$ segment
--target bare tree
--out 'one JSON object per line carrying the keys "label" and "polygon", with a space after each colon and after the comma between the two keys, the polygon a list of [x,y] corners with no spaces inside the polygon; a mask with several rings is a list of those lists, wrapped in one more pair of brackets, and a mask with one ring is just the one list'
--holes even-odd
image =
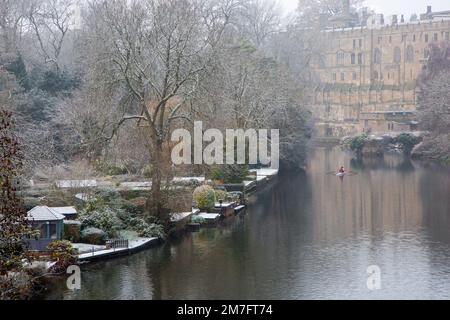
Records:
{"label": "bare tree", "polygon": [[280,155],[283,162],[289,165],[301,166],[305,157],[306,149],[305,149],[309,134],[309,98],[306,93],[308,88],[299,84],[291,72],[280,63],[273,59],[264,55],[264,51],[254,46],[249,42],[229,34],[223,41],[220,50],[218,50],[213,63],[208,70],[206,78],[201,87],[196,93],[194,104],[199,117],[203,119],[206,124],[220,129],[235,128],[246,129],[250,128],[273,129],[280,129]]}
{"label": "bare tree", "polygon": [[238,15],[236,15],[236,22],[242,32],[244,37],[252,41],[255,45],[259,47],[263,45],[268,37],[280,30],[281,18],[280,9],[277,4],[277,3],[271,0],[252,0],[248,1],[242,1]]}
{"label": "bare tree", "polygon": [[151,201],[156,212],[161,214],[163,208],[161,189],[164,172],[163,164],[167,153],[164,147],[168,140],[172,124],[176,121],[184,120],[191,121],[191,115],[188,101],[197,88],[201,79],[201,75],[229,19],[232,2],[218,5],[212,2],[195,0],[151,0],[146,1],[91,1],[87,23],[90,36],[87,42],[88,51],[93,70],[97,71],[106,87],[122,90],[121,109],[115,122],[104,133],[104,138],[112,138],[124,123],[130,121],[138,122],[145,132],[149,143],[148,151],[152,159],[152,194]]}
{"label": "bare tree", "polygon": [[18,49],[19,42],[23,32],[24,27],[26,0],[0,0],[0,33],[2,40],[0,43],[0,52],[15,53]]}
{"label": "bare tree", "polygon": [[75,6],[75,0],[32,0],[29,5],[27,16],[30,26],[36,38],[38,46],[39,52],[45,64],[49,64],[54,67],[58,73],[60,70],[60,56],[66,36],[73,24],[73,18]]}

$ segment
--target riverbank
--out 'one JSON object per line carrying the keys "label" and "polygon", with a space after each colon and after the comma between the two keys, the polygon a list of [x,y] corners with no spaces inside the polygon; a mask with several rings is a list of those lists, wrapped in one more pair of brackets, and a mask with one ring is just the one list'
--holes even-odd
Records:
{"label": "riverbank", "polygon": [[450,134],[445,135],[427,135],[422,142],[413,149],[411,155],[413,158],[417,159],[433,161],[441,163],[441,164],[450,165]]}
{"label": "riverbank", "polygon": [[[156,246],[164,241],[161,237],[135,237],[122,240],[111,240],[109,246],[74,242],[73,247],[78,251],[77,257],[78,263],[95,262],[127,255]],[[221,219],[227,219],[227,217],[239,214],[245,210],[246,205],[242,203],[236,205],[224,203],[216,203],[216,213],[203,212],[193,208],[191,212],[181,213],[171,213],[170,220],[174,233],[197,231],[190,222],[197,217],[206,222],[207,227],[213,226]],[[278,175],[278,170],[265,168],[250,170],[250,174],[254,175],[254,179],[244,181],[240,186],[244,194],[244,198],[261,190]],[[177,182],[190,183],[193,181],[199,182],[208,183],[204,177],[185,177],[181,178],[177,178]],[[126,187],[133,188],[133,192],[142,192],[143,185],[137,182],[127,182]],[[97,205],[98,201],[94,196],[89,196],[82,200],[83,206],[93,201],[95,201],[88,206]],[[63,184],[59,184],[60,188],[71,190],[75,181],[67,182]],[[106,194],[108,201],[114,200],[112,203],[121,203],[115,197],[111,191]],[[96,180],[89,180],[89,184],[90,188],[100,189]],[[229,205],[231,209],[230,215],[221,215],[229,210],[224,210]],[[127,204],[126,208],[137,209]],[[88,180],[75,182],[77,185]],[[70,225],[74,225],[70,219]],[[224,185],[227,189],[230,186]],[[199,223],[197,227],[202,227]],[[120,188],[124,188],[123,184]],[[233,188],[237,186],[231,186]]]}
{"label": "riverbank", "polygon": [[416,132],[393,132],[381,135],[370,135],[364,134],[355,136],[343,137],[340,141],[340,146],[355,153],[358,156],[365,156],[369,157],[378,156],[382,156],[385,152],[394,151],[399,151],[406,155],[410,155],[415,146],[421,143],[425,134],[426,133],[418,131]]}
{"label": "riverbank", "polygon": [[122,247],[99,250],[94,250],[94,249],[90,252],[86,252],[78,254],[77,259],[79,263],[92,262],[101,260],[114,258],[135,253],[140,251],[157,245],[162,243],[162,239],[154,237],[155,238],[140,238],[127,242],[127,247]]}

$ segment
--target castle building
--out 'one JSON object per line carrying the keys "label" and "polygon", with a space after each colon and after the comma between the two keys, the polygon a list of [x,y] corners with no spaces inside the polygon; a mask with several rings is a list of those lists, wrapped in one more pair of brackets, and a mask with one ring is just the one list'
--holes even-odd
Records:
{"label": "castle building", "polygon": [[320,137],[339,137],[364,133],[381,134],[395,132],[416,131],[418,123],[416,117],[418,102],[418,78],[428,59],[430,45],[450,41],[450,11],[432,12],[430,5],[425,14],[420,15],[420,20],[413,19],[406,23],[404,17],[393,16],[387,23],[382,15],[375,15],[368,18],[363,25],[354,27],[354,18],[348,12],[348,1],[344,1],[344,13],[332,20],[332,27],[322,30],[320,37],[324,45],[313,63],[313,67],[317,85],[314,92],[313,113],[316,123],[316,135]]}

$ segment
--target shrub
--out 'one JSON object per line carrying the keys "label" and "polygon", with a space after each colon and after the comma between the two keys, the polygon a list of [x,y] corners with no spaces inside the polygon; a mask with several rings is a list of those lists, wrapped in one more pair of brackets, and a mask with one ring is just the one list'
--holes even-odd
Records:
{"label": "shrub", "polygon": [[193,223],[204,224],[206,220],[203,217],[195,215],[193,217],[192,215],[191,222]]}
{"label": "shrub", "polygon": [[214,167],[211,172],[211,179],[214,180],[218,180],[223,181],[225,180],[225,176],[223,170],[222,171],[220,167]]}
{"label": "shrub", "polygon": [[155,237],[164,238],[165,235],[163,226],[160,225],[156,223],[147,223],[144,219],[138,218],[132,218],[128,220],[127,229],[130,229],[136,232],[141,237]]}
{"label": "shrub", "polygon": [[416,158],[420,158],[434,160],[438,161],[445,164],[450,164],[450,134],[443,134],[436,136],[428,136],[424,137],[424,141],[414,149],[412,156]]}
{"label": "shrub", "polygon": [[215,202],[215,194],[214,189],[210,186],[206,185],[202,185],[202,186],[196,188],[193,193],[193,199],[197,204],[198,208],[202,210],[209,210],[213,208],[214,208]]}
{"label": "shrub", "polygon": [[225,166],[225,183],[242,183],[245,179],[249,172],[248,167],[247,165],[229,165]]}
{"label": "shrub", "polygon": [[145,229],[138,233],[140,237],[149,237],[164,238],[165,236],[164,228],[162,225],[151,223],[153,224],[149,224]]}
{"label": "shrub", "polygon": [[124,211],[132,215],[139,215],[144,213],[144,208],[141,206],[139,206],[129,201],[123,200],[121,206],[122,211]]}
{"label": "shrub", "polygon": [[96,193],[96,198],[100,201],[110,206],[114,205],[118,205],[122,202],[122,198],[119,192],[115,190],[111,189],[104,189]]}
{"label": "shrub", "polygon": [[129,218],[127,222],[127,229],[130,229],[136,231],[139,235],[148,225],[145,220],[144,220],[140,218]]}
{"label": "shrub", "polygon": [[50,252],[50,256],[51,260],[57,262],[51,269],[52,272],[64,272],[69,265],[75,264],[77,259],[76,256],[76,251],[72,246],[71,242],[64,240],[57,240],[59,241],[54,241],[49,244],[47,248]]}
{"label": "shrub", "polygon": [[234,165],[223,165],[214,167],[211,172],[210,175],[213,180],[219,180],[225,183],[242,183],[245,179],[248,174],[248,165],[240,165],[236,164]]}
{"label": "shrub", "polygon": [[139,190],[123,190],[125,191],[121,191],[120,194],[121,195],[123,199],[130,200],[140,197],[142,197],[141,196],[143,192]]}
{"label": "shrub", "polygon": [[118,166],[111,164],[103,162],[97,164],[96,169],[100,172],[106,175],[112,176],[123,175],[128,173],[128,172],[125,166]]}
{"label": "shrub", "polygon": [[117,212],[110,208],[104,208],[99,210],[88,213],[82,213],[81,216],[82,228],[94,227],[102,230],[106,232],[110,237],[114,237],[117,233],[118,230],[122,228],[122,223],[117,214]]}
{"label": "shrub", "polygon": [[228,197],[228,195],[226,191],[222,190],[217,190],[216,188],[215,193],[215,201],[218,202],[219,200],[226,201],[226,200]]}
{"label": "shrub", "polygon": [[103,209],[106,207],[106,203],[102,198],[98,197],[91,197],[93,198],[89,198],[86,202],[83,203],[83,207],[80,213],[80,217],[81,216],[88,213]]}
{"label": "shrub", "polygon": [[81,234],[81,238],[84,243],[86,243],[96,245],[104,245],[107,239],[107,235],[104,231],[97,228],[90,227],[85,229],[84,229]]}
{"label": "shrub", "polygon": [[359,154],[361,153],[366,141],[367,141],[367,136],[368,135],[364,134],[363,135],[352,138],[349,145],[350,149],[356,153]]}
{"label": "shrub", "polygon": [[422,139],[421,138],[410,134],[404,133],[402,133],[394,140],[398,143],[403,146],[403,150],[406,155],[410,155],[414,147],[422,141]]}
{"label": "shrub", "polygon": [[243,192],[237,191],[232,191],[234,192],[230,192],[226,195],[230,198],[231,198],[231,201],[236,203],[239,204],[244,204],[245,201]]}

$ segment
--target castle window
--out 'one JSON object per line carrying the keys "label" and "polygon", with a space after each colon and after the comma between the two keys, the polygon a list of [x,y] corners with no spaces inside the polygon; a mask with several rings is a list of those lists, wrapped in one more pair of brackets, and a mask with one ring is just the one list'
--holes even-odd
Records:
{"label": "castle window", "polygon": [[355,72],[353,72],[352,77],[353,80],[357,80],[357,73]]}
{"label": "castle window", "polygon": [[362,48],[362,39],[359,39],[359,48]]}
{"label": "castle window", "polygon": [[326,66],[325,60],[324,57],[319,55],[317,59],[318,59],[318,64],[320,68],[325,68]]}
{"label": "castle window", "polygon": [[345,53],[343,51],[339,51],[337,54],[337,64],[340,65],[344,64],[345,62]]}
{"label": "castle window", "polygon": [[414,62],[414,48],[412,46],[408,46],[406,50],[405,58],[406,62],[410,63]]}
{"label": "castle window", "polygon": [[375,47],[374,54],[373,58],[374,64],[380,64],[381,62],[381,53],[380,49],[376,48]]}
{"label": "castle window", "polygon": [[414,33],[413,38],[413,42],[417,41],[416,40],[416,35]]}
{"label": "castle window", "polygon": [[450,32],[445,32],[445,40],[448,41],[450,40]]}
{"label": "castle window", "polygon": [[356,57],[354,53],[352,53],[351,56],[351,64],[355,64],[356,62]]}
{"label": "castle window", "polygon": [[402,42],[405,42],[407,39],[407,35],[402,35]]}
{"label": "castle window", "polygon": [[356,49],[356,41],[357,40],[353,39],[353,49]]}
{"label": "castle window", "polygon": [[438,41],[438,34],[436,33],[434,33],[434,41]]}
{"label": "castle window", "polygon": [[397,64],[401,62],[401,49],[399,47],[395,47],[394,52],[394,63],[398,63]]}
{"label": "castle window", "polygon": [[389,36],[389,43],[393,42],[392,41],[392,36]]}
{"label": "castle window", "polygon": [[341,80],[341,81],[345,81],[345,74],[343,73],[342,72],[340,76]]}
{"label": "castle window", "polygon": [[428,42],[429,41],[429,37],[428,34],[425,34],[425,42]]}
{"label": "castle window", "polygon": [[362,53],[359,53],[358,56],[358,64],[362,65],[360,64],[362,64],[363,57]]}
{"label": "castle window", "polygon": [[336,78],[336,73],[333,73],[332,76],[332,80],[335,81],[336,81],[337,77]]}

